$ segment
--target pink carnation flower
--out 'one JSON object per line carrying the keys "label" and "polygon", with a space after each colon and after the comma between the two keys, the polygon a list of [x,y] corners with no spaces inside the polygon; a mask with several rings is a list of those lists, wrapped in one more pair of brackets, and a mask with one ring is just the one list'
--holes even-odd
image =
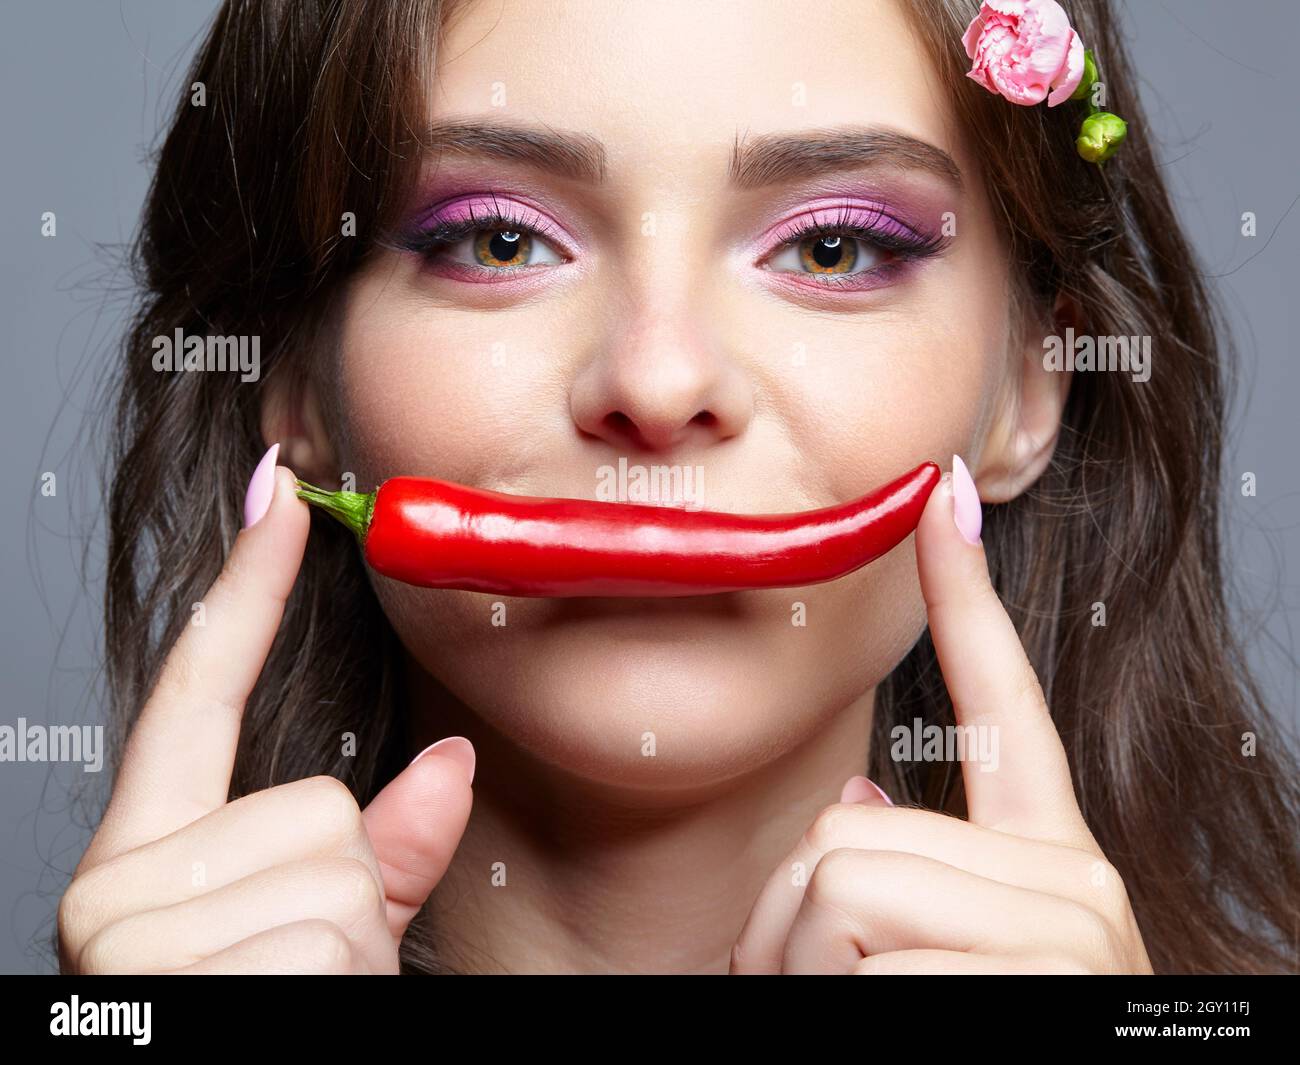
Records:
{"label": "pink carnation flower", "polygon": [[974,66],[966,75],[988,89],[1019,105],[1034,105],[1046,98],[1050,108],[1068,99],[1078,86],[1084,71],[1084,47],[1057,0],[983,0],[980,11],[964,32],[963,45]]}

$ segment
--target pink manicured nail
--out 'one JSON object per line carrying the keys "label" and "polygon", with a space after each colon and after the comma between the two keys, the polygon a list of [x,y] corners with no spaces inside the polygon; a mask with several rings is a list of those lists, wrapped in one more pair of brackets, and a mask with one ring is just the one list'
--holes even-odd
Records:
{"label": "pink manicured nail", "polygon": [[244,528],[250,527],[263,517],[269,508],[274,494],[276,462],[280,444],[273,444],[259,462],[249,482],[244,503]]}
{"label": "pink manicured nail", "polygon": [[476,764],[476,755],[473,745],[467,738],[459,736],[451,736],[438,741],[423,750],[412,759],[412,765],[426,755],[435,752],[460,764],[467,774],[468,780],[472,785]]}
{"label": "pink manicured nail", "polygon": [[894,805],[886,793],[869,778],[859,775],[849,779],[843,787],[840,800],[841,803],[859,803],[870,799],[874,800],[879,799],[889,806]]}
{"label": "pink manicured nail", "polygon": [[979,544],[982,526],[982,510],[977,490],[968,469],[960,456],[954,454],[952,466],[953,513],[956,526],[963,537],[971,544]]}

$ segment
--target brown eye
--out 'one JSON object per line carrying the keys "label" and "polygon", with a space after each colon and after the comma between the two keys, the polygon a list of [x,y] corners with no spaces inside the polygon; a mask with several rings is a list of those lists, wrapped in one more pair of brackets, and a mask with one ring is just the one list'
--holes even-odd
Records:
{"label": "brown eye", "polygon": [[864,239],[836,233],[813,234],[785,245],[768,261],[769,269],[817,275],[843,275],[866,272],[881,263],[887,258],[883,251]]}
{"label": "brown eye", "polygon": [[820,273],[849,273],[857,259],[856,242],[837,235],[825,235],[800,241],[800,258],[802,263],[809,272]]}
{"label": "brown eye", "polygon": [[478,228],[461,239],[446,245],[440,254],[446,259],[487,270],[503,271],[519,267],[563,263],[563,259],[550,244],[535,233],[522,227],[505,229],[498,224],[497,228]]}
{"label": "brown eye", "polygon": [[480,265],[488,267],[512,267],[528,264],[532,246],[531,236],[519,231],[497,230],[483,230],[474,238],[474,253],[476,262]]}

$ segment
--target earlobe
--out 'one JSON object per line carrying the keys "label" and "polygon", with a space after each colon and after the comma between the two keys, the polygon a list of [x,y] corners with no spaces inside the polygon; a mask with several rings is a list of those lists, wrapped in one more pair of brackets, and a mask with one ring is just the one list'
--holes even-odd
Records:
{"label": "earlobe", "polygon": [[1007,502],[1025,492],[1045,471],[1055,449],[1073,371],[1055,368],[1045,356],[1051,336],[1064,334],[1065,327],[1078,319],[1077,306],[1069,297],[1058,295],[1049,328],[1028,330],[1015,376],[1008,379],[989,437],[981,453],[980,466],[976,479],[981,500],[991,503]]}
{"label": "earlobe", "polygon": [[264,386],[260,416],[260,427],[263,439],[269,443],[281,443],[279,462],[293,470],[298,476],[317,484],[327,485],[337,482],[339,475],[336,451],[327,431],[318,394],[313,382],[305,376],[291,373],[282,373],[269,378]]}

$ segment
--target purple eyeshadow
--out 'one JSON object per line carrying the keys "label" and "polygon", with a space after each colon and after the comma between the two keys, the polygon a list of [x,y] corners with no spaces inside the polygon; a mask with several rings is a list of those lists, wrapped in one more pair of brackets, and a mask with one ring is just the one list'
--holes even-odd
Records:
{"label": "purple eyeshadow", "polygon": [[423,232],[473,226],[480,223],[485,228],[498,226],[503,219],[523,229],[564,242],[556,226],[544,215],[535,209],[512,198],[501,198],[492,193],[474,193],[459,196],[442,202],[418,215],[411,228],[417,232]]}
{"label": "purple eyeshadow", "polygon": [[771,229],[763,242],[767,248],[789,243],[799,239],[810,231],[825,230],[853,230],[865,235],[877,235],[892,243],[903,245],[914,243],[926,244],[933,240],[933,235],[921,227],[909,224],[898,218],[896,210],[884,204],[871,202],[840,202],[827,202],[821,206],[809,206]]}

